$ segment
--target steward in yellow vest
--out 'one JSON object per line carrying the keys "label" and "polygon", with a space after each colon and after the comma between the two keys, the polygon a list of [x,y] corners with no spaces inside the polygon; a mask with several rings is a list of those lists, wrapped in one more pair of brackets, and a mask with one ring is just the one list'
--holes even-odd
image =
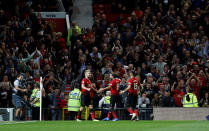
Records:
{"label": "steward in yellow vest", "polygon": [[73,90],[69,93],[68,106],[68,111],[73,111],[78,112],[80,110],[81,102],[81,92],[78,88],[74,88],[74,90]]}
{"label": "steward in yellow vest", "polygon": [[111,97],[109,96],[105,96],[103,106],[105,107],[109,107],[110,105],[110,99]]}
{"label": "steward in yellow vest", "polygon": [[40,85],[37,83],[35,83],[35,87],[33,91],[32,90],[31,99],[32,100],[31,105],[35,107],[40,107]]}
{"label": "steward in yellow vest", "polygon": [[71,40],[70,40],[74,30],[75,31],[79,34],[78,35],[82,34],[80,27],[76,25],[77,24],[73,21],[71,24],[71,26],[68,32],[67,40],[67,44],[70,48],[71,46]]}
{"label": "steward in yellow vest", "polygon": [[35,83],[34,85],[34,89],[32,93],[31,98],[32,102],[31,100],[32,110],[32,120],[39,120],[39,116],[40,104],[40,96],[41,98],[40,93],[40,87],[39,83]]}
{"label": "steward in yellow vest", "polygon": [[30,101],[32,102],[36,97],[36,92],[37,94],[38,90],[39,89],[35,88],[32,90],[32,93],[30,97]]}
{"label": "steward in yellow vest", "polygon": [[184,95],[182,105],[183,103],[183,107],[198,107],[198,101],[196,96],[193,92],[192,94],[193,90],[190,89],[189,93],[188,93]]}
{"label": "steward in yellow vest", "polygon": [[110,104],[111,92],[110,91],[106,91],[106,96],[105,96],[99,101],[99,105],[100,109],[102,107],[105,109],[109,109],[110,108]]}

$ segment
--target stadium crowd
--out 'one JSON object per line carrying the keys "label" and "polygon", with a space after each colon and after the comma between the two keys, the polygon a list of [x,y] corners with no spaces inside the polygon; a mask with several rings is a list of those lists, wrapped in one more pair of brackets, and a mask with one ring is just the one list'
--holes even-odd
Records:
{"label": "stadium crowd", "polygon": [[[122,81],[119,88],[124,89],[128,86],[127,81],[129,78],[128,71],[135,71],[136,77],[140,80],[139,107],[144,103],[148,107],[182,107],[182,99],[188,88],[194,89],[200,107],[209,107],[208,93],[209,91],[209,45],[208,39],[209,33],[209,4],[207,0],[176,0],[172,1],[164,0],[149,0],[136,2],[136,7],[128,5],[123,8],[123,2],[115,0],[113,3],[121,7],[124,12],[130,12],[130,16],[126,19],[120,18],[114,23],[109,23],[106,19],[106,14],[97,13],[94,17],[94,24],[92,28],[80,29],[72,20],[71,28],[66,36],[60,32],[52,32],[49,24],[38,15],[33,14],[33,11],[41,11],[41,5],[37,4],[33,5],[33,1],[27,0],[23,1],[19,0],[10,0],[13,4],[4,4],[9,1],[2,1],[0,7],[0,92],[0,107],[13,107],[12,98],[14,83],[18,74],[24,73],[24,83],[27,89],[25,100],[27,105],[26,108],[30,109],[32,105],[28,102],[34,86],[34,82],[39,82],[42,75],[44,79],[43,102],[43,108],[53,109],[66,107],[68,94],[71,90],[74,83],[80,83],[84,72],[87,68],[92,71],[94,76],[91,81],[95,83],[96,89],[105,88],[110,82],[108,73],[116,74]],[[94,97],[94,108],[97,108],[100,100],[103,94],[97,93]],[[127,93],[125,93],[121,95],[123,104],[121,107],[125,106]],[[61,119],[60,114],[60,110],[57,111],[58,117],[55,115],[50,119]]]}

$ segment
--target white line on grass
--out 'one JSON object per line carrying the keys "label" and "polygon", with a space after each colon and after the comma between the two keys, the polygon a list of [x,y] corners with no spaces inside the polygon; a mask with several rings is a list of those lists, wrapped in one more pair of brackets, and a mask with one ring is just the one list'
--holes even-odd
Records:
{"label": "white line on grass", "polygon": [[38,122],[36,121],[4,121],[6,122],[2,121],[1,120],[0,125],[4,125],[13,124],[25,123]]}

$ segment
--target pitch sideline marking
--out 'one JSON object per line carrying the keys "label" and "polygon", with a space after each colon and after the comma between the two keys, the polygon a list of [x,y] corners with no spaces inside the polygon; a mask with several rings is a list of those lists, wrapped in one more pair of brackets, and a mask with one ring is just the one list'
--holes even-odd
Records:
{"label": "pitch sideline marking", "polygon": [[13,124],[25,123],[38,122],[36,121],[20,121],[22,122],[18,121],[20,122],[16,121],[10,121],[12,122],[8,121],[7,122],[3,122],[1,123],[0,121],[0,125],[4,125]]}

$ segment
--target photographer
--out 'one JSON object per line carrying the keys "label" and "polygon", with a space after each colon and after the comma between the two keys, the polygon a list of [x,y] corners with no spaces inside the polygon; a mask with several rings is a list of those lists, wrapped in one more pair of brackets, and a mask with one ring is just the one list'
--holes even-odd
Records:
{"label": "photographer", "polygon": [[25,93],[29,90],[26,89],[25,90],[22,82],[23,80],[23,74],[19,74],[17,77],[17,78],[14,82],[14,87],[13,91],[14,91],[13,97],[13,101],[16,108],[16,115],[15,113],[16,120],[21,120],[25,117],[23,115],[24,113],[23,114],[24,109],[23,111],[25,105],[24,98]]}

